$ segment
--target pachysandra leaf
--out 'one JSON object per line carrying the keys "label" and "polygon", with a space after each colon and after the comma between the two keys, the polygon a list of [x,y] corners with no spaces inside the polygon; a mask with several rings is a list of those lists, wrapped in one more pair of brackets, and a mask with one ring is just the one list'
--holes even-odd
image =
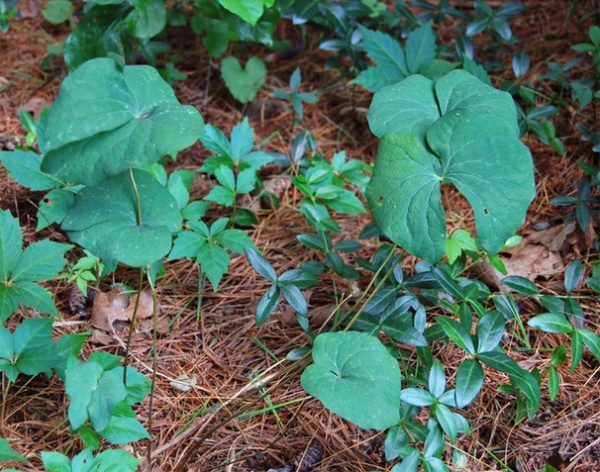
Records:
{"label": "pachysandra leaf", "polygon": [[69,232],[71,240],[81,245],[100,258],[117,260],[133,267],[140,267],[155,262],[168,253],[171,248],[172,235],[181,229],[182,219],[175,200],[168,190],[147,173],[143,171],[133,171],[141,206],[141,225],[137,220],[136,200],[129,172],[126,171],[99,184],[85,188],[77,194],[75,205],[64,220],[62,227]]}
{"label": "pachysandra leaf", "polygon": [[301,384],[306,391],[320,400],[328,409],[362,428],[383,430],[399,423],[400,391],[401,375],[397,360],[392,356],[377,338],[365,333],[352,332],[321,333],[315,340],[313,350],[313,363],[302,373]]}
{"label": "pachysandra leaf", "polygon": [[193,107],[180,105],[171,87],[163,80],[155,69],[149,66],[126,66],[121,70],[113,59],[100,58],[88,61],[70,74],[64,81],[56,101],[49,113],[45,134],[48,151],[42,162],[41,170],[63,180],[88,185],[100,182],[129,168],[143,168],[149,166],[168,153],[174,153],[194,143],[203,130],[203,121],[198,111]]}

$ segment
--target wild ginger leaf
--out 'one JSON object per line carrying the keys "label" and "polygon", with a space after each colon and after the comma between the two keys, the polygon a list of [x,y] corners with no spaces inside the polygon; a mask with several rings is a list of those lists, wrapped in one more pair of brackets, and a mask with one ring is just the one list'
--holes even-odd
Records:
{"label": "wild ginger leaf", "polygon": [[[306,391],[320,400],[328,409],[362,428],[383,430],[399,423],[400,387],[401,375],[397,360],[389,352],[377,338],[365,333],[353,332],[337,332],[318,335],[315,340],[312,355],[314,363],[307,367],[301,377],[301,384]],[[371,400],[377,398],[376,403]]]}
{"label": "wild ginger leaf", "polygon": [[421,76],[412,76],[375,94],[368,116],[371,129],[381,139],[372,179],[367,189],[367,197],[376,224],[387,236],[411,253],[431,262],[439,260],[445,252],[446,230],[444,210],[441,204],[441,184],[452,183],[468,200],[474,211],[478,237],[485,249],[492,253],[500,251],[506,239],[514,234],[524,221],[527,208],[535,194],[532,160],[528,149],[520,142],[515,107],[510,95],[487,86],[469,74],[457,69],[435,83]]}
{"label": "wild ginger leaf", "polygon": [[245,69],[242,67],[237,59],[233,57],[228,57],[222,60],[221,67],[221,74],[227,86],[234,98],[242,103],[246,103],[252,100],[256,95],[266,80],[267,70],[265,63],[260,59],[256,57],[252,57],[247,61]]}
{"label": "wild ginger leaf", "polygon": [[49,113],[45,131],[47,151],[40,169],[63,180],[89,185],[94,184],[130,168],[145,168],[167,154],[176,152],[194,143],[203,130],[203,119],[194,107],[181,105],[175,96],[172,88],[163,80],[155,69],[149,66],[126,66],[119,68],[114,60],[106,58],[98,58],[86,62],[72,72],[63,82],[57,99]]}
{"label": "wild ginger leaf", "polygon": [[137,170],[132,173],[141,205],[141,222],[138,223],[137,200],[132,184],[130,173],[126,171],[95,185],[86,187],[77,194],[74,207],[63,221],[62,228],[68,231],[71,239],[103,259],[114,259],[134,267],[140,267],[154,262],[166,255],[171,248],[172,234],[180,230],[182,219],[175,200],[167,189],[146,172]]}

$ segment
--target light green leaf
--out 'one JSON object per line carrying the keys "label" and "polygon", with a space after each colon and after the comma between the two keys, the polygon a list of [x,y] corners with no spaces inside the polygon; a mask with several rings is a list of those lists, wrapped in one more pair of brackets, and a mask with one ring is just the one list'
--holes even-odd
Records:
{"label": "light green leaf", "polygon": [[94,392],[103,373],[103,369],[99,364],[89,361],[88,362],[71,367],[66,370],[65,390],[70,399],[70,403],[68,411],[68,416],[72,430],[77,431],[89,418],[88,408]]}
{"label": "light green leaf", "polygon": [[96,456],[95,461],[97,464],[101,464],[98,469],[93,472],[114,472],[112,471],[132,472],[136,471],[141,461],[122,450],[118,449],[111,449],[104,451]]}
{"label": "light green leaf", "polygon": [[174,94],[173,89],[163,80],[155,69],[149,66],[125,66],[121,70],[113,59],[99,58],[87,62],[70,74],[63,82],[57,99],[49,113],[45,132],[46,144],[48,151],[42,162],[41,170],[64,180],[89,185],[94,184],[130,168],[145,168],[169,153],[175,153],[195,142],[203,130],[203,121],[197,110],[190,106],[181,106]]}
{"label": "light green leaf", "polygon": [[452,443],[456,442],[458,431],[458,427],[454,419],[454,414],[446,405],[440,404],[436,404],[435,409],[435,415],[442,428],[447,435],[450,439]]}
{"label": "light green leaf", "polygon": [[117,404],[127,397],[127,392],[123,382],[123,377],[117,370],[111,370],[103,373],[98,380],[97,384],[91,396],[88,409],[90,420],[94,429],[100,433],[105,428],[108,426],[113,415],[113,410]]}
{"label": "light green leaf", "polygon": [[203,245],[206,244],[206,237],[194,231],[181,231],[176,238],[174,242],[173,247],[168,257],[169,261],[181,258],[195,258]]}
{"label": "light green leaf", "polygon": [[221,67],[221,73],[224,81],[234,98],[242,103],[246,103],[252,100],[256,95],[265,82],[267,71],[265,63],[260,59],[256,57],[252,57],[247,61],[245,69],[242,67],[237,59],[233,57],[228,57],[222,60]]}
{"label": "light green leaf", "polygon": [[17,309],[21,300],[18,288],[18,286],[12,285],[9,286],[5,284],[0,280],[0,324],[4,323]]}
{"label": "light green leaf", "polygon": [[353,332],[338,332],[319,335],[315,338],[313,350],[313,364],[306,368],[301,378],[301,384],[306,391],[320,400],[331,411],[365,429],[385,429],[399,423],[400,389],[401,375],[397,360],[391,355],[378,339],[365,333]]}
{"label": "light green leaf", "polygon": [[434,362],[430,372],[428,384],[429,390],[433,396],[439,399],[443,394],[445,390],[446,384],[446,378],[443,367],[440,361],[437,358]]}
{"label": "light green leaf", "polygon": [[75,205],[64,220],[62,226],[69,234],[71,240],[81,245],[102,259],[114,259],[134,267],[141,267],[154,262],[166,255],[171,248],[172,234],[180,230],[182,220],[176,202],[167,189],[145,172],[135,170],[133,174],[141,204],[141,224],[137,220],[136,200],[129,172],[124,172],[101,183],[85,188],[77,194]]}
{"label": "light green leaf", "polygon": [[214,239],[226,248],[232,251],[240,254],[244,253],[246,247],[256,248],[252,240],[244,231],[236,229],[229,229],[221,232],[214,236]]}
{"label": "light green leaf", "polygon": [[71,1],[67,0],[50,0],[44,7],[42,11],[43,17],[51,23],[55,24],[59,24],[64,22],[69,19],[73,11],[73,5]]}
{"label": "light green leaf", "polygon": [[264,6],[269,4],[269,1],[259,0],[219,0],[219,3],[225,8],[253,26],[255,26],[258,20],[262,15]]}
{"label": "light green leaf", "polygon": [[33,308],[41,313],[47,313],[57,318],[61,317],[55,306],[51,295],[41,286],[33,282],[27,281],[23,281],[11,286],[14,292],[21,302],[26,306]]}
{"label": "light green leaf", "polygon": [[404,388],[401,393],[401,401],[409,404],[420,407],[433,406],[436,402],[436,397],[429,392],[425,390],[418,388]]}
{"label": "light green leaf", "polygon": [[211,241],[209,241],[199,249],[197,256],[197,259],[203,270],[213,286],[214,291],[218,290],[218,285],[222,277],[227,271],[230,264],[230,258],[226,251],[218,245]]}
{"label": "light green leaf", "polygon": [[408,68],[409,74],[416,74],[420,72],[435,59],[436,53],[436,38],[431,25],[431,21],[414,30],[409,34],[406,42],[405,51],[406,63]]}
{"label": "light green leaf", "polygon": [[53,349],[54,343],[52,336],[52,326],[53,320],[48,318],[30,318],[23,321],[15,330],[13,334],[13,342],[16,359],[16,365],[19,371],[27,375],[36,375],[43,372],[49,372],[59,360]]}
{"label": "light green leaf", "polygon": [[104,438],[114,444],[125,444],[143,439],[150,439],[150,435],[139,421],[134,418],[126,417],[113,416],[107,426],[99,432]]}
{"label": "light green leaf", "polygon": [[42,451],[41,456],[45,469],[54,472],[72,472],[71,461],[68,457],[64,456],[62,453],[56,452]]}
{"label": "light green leaf", "polygon": [[577,331],[583,342],[590,351],[596,358],[596,359],[600,361],[600,338],[597,334],[592,331],[585,329],[578,329]]}
{"label": "light green leaf", "polygon": [[405,53],[401,45],[393,38],[387,34],[380,31],[372,31],[364,27],[359,25],[363,38],[363,45],[370,58],[376,62],[378,67],[372,67],[363,72],[355,79],[350,83],[361,85],[365,87],[372,92],[379,90],[388,85],[396,83],[409,75],[405,57]]}

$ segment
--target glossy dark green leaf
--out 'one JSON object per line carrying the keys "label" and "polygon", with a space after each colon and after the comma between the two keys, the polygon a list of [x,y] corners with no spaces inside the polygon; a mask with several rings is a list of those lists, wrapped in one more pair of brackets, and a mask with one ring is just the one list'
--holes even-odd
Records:
{"label": "glossy dark green leaf", "polygon": [[451,339],[468,353],[471,355],[475,355],[475,349],[472,337],[462,324],[453,319],[436,316],[435,318],[437,322],[442,328],[448,337]]}
{"label": "glossy dark green leaf", "polygon": [[256,325],[259,326],[265,322],[270,316],[279,303],[280,291],[276,285],[272,285],[266,293],[260,298],[256,307]]}
{"label": "glossy dark green leaf", "polygon": [[484,372],[479,362],[473,359],[468,359],[463,361],[458,370],[456,376],[456,382],[455,397],[456,403],[459,408],[464,408],[470,404],[476,397],[479,393],[483,384],[484,378]]}
{"label": "glossy dark green leaf", "polygon": [[497,311],[490,311],[483,316],[479,321],[476,328],[477,346],[477,352],[486,352],[494,350],[499,345],[505,330],[505,318]]}
{"label": "glossy dark green leaf", "polygon": [[574,330],[572,324],[562,314],[548,313],[544,313],[531,318],[528,322],[529,325],[544,332],[555,333],[570,333]]}
{"label": "glossy dark green leaf", "polygon": [[519,276],[509,276],[502,279],[502,283],[506,285],[518,293],[522,295],[537,295],[539,292],[538,287],[534,283],[527,279],[523,277]]}
{"label": "glossy dark green leaf", "polygon": [[583,274],[583,265],[580,259],[573,259],[569,264],[565,270],[564,279],[564,283],[566,292],[569,293],[573,291],[578,285],[582,278]]}
{"label": "glossy dark green leaf", "polygon": [[246,247],[244,251],[248,260],[253,268],[262,276],[271,282],[275,283],[277,279],[277,275],[273,267],[264,256],[261,255],[259,251],[251,247]]}

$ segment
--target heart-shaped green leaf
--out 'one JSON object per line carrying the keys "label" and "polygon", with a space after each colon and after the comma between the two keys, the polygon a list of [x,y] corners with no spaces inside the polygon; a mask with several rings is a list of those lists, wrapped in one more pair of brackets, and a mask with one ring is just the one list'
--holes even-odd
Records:
{"label": "heart-shaped green leaf", "polygon": [[441,200],[441,184],[451,183],[467,198],[474,211],[478,236],[485,249],[496,254],[524,221],[527,208],[535,194],[532,160],[528,149],[520,142],[514,104],[508,94],[495,90],[464,71],[453,71],[435,83],[425,77],[412,76],[393,86],[387,87],[376,93],[368,115],[372,131],[381,138],[372,179],[367,189],[367,197],[376,225],[390,238],[411,253],[432,262],[439,260],[445,253],[446,223]]}
{"label": "heart-shaped green leaf", "polygon": [[246,103],[252,100],[263,85],[266,79],[267,71],[265,64],[262,60],[256,57],[252,57],[247,61],[245,69],[242,67],[237,59],[233,57],[226,57],[221,64],[221,74],[227,86],[234,98],[243,103]]}
{"label": "heart-shaped green leaf", "polygon": [[382,430],[399,423],[400,389],[401,376],[397,360],[393,358],[377,338],[365,333],[353,332],[337,332],[318,335],[315,340],[312,354],[314,363],[306,368],[301,378],[301,384],[306,391],[317,398],[331,411],[365,429],[375,429]]}
{"label": "heart-shaped green leaf", "polygon": [[182,218],[177,208],[177,203],[168,190],[147,173],[143,171],[132,171],[141,206],[141,223],[137,219],[136,197],[129,172],[124,172],[101,183],[85,188],[77,194],[74,206],[64,220],[62,226],[68,232],[71,239],[102,259],[114,259],[134,267],[140,267],[155,262],[168,253],[171,247],[172,234],[181,229]]}
{"label": "heart-shaped green leaf", "polygon": [[42,162],[42,171],[56,176],[66,181],[92,185],[129,168],[145,168],[169,153],[174,153],[194,143],[203,130],[203,121],[198,111],[193,107],[180,105],[171,87],[163,80],[155,69],[149,66],[126,66],[121,70],[113,59],[102,58],[89,61],[79,67],[65,79],[55,103],[49,113],[45,134],[48,151]]}

